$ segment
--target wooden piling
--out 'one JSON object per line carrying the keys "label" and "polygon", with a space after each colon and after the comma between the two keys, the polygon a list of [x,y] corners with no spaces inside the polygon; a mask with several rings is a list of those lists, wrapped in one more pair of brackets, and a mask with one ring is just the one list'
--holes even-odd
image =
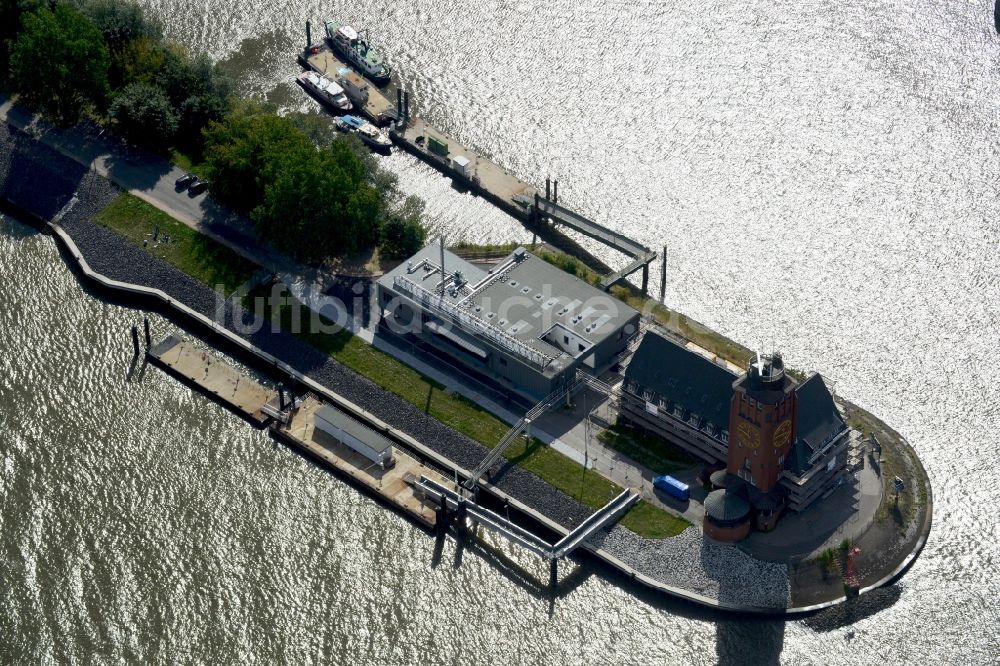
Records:
{"label": "wooden piling", "polygon": [[546,176],[546,192],[545,196],[546,200],[550,200],[551,198],[551,185],[550,178]]}
{"label": "wooden piling", "polygon": [[660,297],[659,299],[661,303],[665,302],[666,271],[666,260],[667,246],[664,245],[662,253],[660,277]]}
{"label": "wooden piling", "polygon": [[138,327],[134,324],[131,329],[132,338],[134,349],[134,354],[138,356],[140,349],[138,330]]}
{"label": "wooden piling", "polygon": [[558,180],[555,180],[553,184],[553,195],[552,202],[554,203],[558,203]]}
{"label": "wooden piling", "polygon": [[312,47],[311,22],[311,21],[307,19],[306,24],[307,50]]}
{"label": "wooden piling", "polygon": [[641,290],[644,296],[648,296],[648,290],[649,264],[647,263],[643,265],[642,272],[642,285]]}
{"label": "wooden piling", "polygon": [[150,326],[148,317],[144,317],[144,321],[145,343],[147,351],[151,346],[151,339]]}

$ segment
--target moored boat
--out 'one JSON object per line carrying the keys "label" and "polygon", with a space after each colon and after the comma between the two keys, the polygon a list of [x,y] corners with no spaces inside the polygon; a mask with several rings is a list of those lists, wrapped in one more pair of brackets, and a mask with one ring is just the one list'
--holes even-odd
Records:
{"label": "moored boat", "polygon": [[346,112],[352,110],[352,103],[341,86],[337,83],[311,70],[298,75],[297,80],[299,84],[323,103],[338,112]]}
{"label": "moored boat", "polygon": [[332,20],[326,22],[325,26],[328,40],[332,48],[345,58],[348,63],[354,67],[362,74],[379,86],[383,86],[389,83],[391,74],[391,69],[382,56],[380,52],[370,45],[364,35],[350,26]]}
{"label": "moored boat", "polygon": [[335,119],[335,124],[338,129],[345,132],[352,132],[357,134],[361,141],[373,149],[385,151],[389,149],[392,144],[391,140],[386,133],[365,120],[356,116],[348,115],[344,115]]}

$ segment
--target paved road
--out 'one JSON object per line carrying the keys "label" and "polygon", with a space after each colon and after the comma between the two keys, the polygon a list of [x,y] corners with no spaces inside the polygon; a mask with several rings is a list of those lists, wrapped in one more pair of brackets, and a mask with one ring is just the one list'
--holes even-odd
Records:
{"label": "paved road", "polygon": [[229,247],[246,258],[274,272],[305,272],[305,268],[269,248],[257,238],[248,219],[221,206],[204,193],[193,197],[186,192],[177,192],[174,183],[184,172],[160,156],[129,146],[92,124],[63,129],[55,127],[39,119],[23,108],[12,104],[8,97],[0,95],[0,119],[34,136],[46,144],[114,182],[119,186],[194,229]]}
{"label": "paved road", "polygon": [[[325,276],[274,251],[261,242],[254,234],[249,220],[220,206],[204,193],[193,197],[184,192],[177,192],[174,183],[184,172],[160,156],[129,146],[93,125],[61,129],[40,120],[22,107],[13,105],[8,97],[0,96],[0,119],[31,134],[56,150],[108,178],[119,186],[194,229],[229,247],[241,255],[278,275],[304,303],[317,306],[330,300],[323,298]],[[598,406],[597,394],[589,390],[577,396],[577,410],[548,413],[532,427],[532,434],[554,449],[621,485],[639,490],[644,499],[701,524],[701,503],[692,502],[681,505],[654,492],[651,485],[653,472],[618,452],[605,447],[596,440],[596,429],[588,433],[581,410],[588,392],[591,396],[590,408]],[[512,425],[523,416],[497,403],[493,397],[479,390],[471,380],[463,380],[379,339],[371,328],[362,328],[355,319],[345,318],[349,328],[363,339],[475,402]],[[693,483],[693,491],[701,485]]]}

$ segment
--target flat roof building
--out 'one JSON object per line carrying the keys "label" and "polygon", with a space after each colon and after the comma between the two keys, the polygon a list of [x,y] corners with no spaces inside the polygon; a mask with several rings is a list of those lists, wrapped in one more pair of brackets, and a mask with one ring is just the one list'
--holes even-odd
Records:
{"label": "flat roof building", "polygon": [[429,245],[377,281],[377,296],[382,315],[382,325],[394,333],[432,346],[461,368],[470,370],[501,388],[536,401],[572,380],[579,368],[596,374],[613,364],[639,330],[639,311],[520,247],[490,269],[482,269],[436,245]]}

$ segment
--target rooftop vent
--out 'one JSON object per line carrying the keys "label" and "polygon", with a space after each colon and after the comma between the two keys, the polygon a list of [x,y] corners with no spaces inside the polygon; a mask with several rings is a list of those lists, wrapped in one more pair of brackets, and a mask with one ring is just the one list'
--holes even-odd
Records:
{"label": "rooftop vent", "polygon": [[526,294],[530,292],[531,290],[532,289],[528,286],[524,286],[521,290],[522,293]]}
{"label": "rooftop vent", "polygon": [[524,260],[527,256],[524,248],[516,248],[513,253],[515,260],[519,262]]}

